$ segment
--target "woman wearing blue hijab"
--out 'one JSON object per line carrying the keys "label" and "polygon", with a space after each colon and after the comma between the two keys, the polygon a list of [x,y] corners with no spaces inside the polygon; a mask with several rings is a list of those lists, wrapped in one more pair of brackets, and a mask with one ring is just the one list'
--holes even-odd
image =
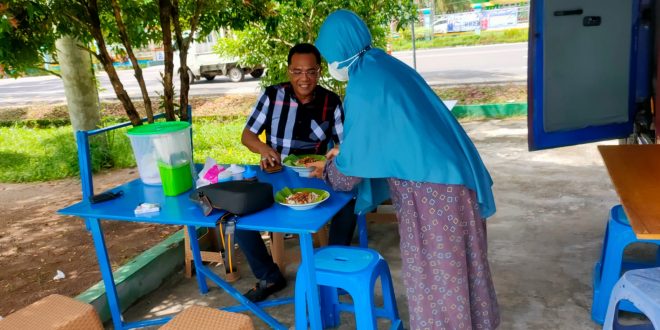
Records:
{"label": "woman wearing blue hijab", "polygon": [[344,140],[338,154],[329,154],[327,163],[316,164],[314,175],[322,177],[337,190],[350,190],[357,188],[358,196],[355,213],[368,212],[390,197],[397,212],[402,260],[402,275],[406,289],[411,329],[493,329],[499,325],[499,311],[488,263],[485,219],[495,213],[491,178],[471,140],[443,103],[418,73],[402,62],[371,45],[371,36],[365,23],[352,11],[340,10],[328,16],[321,28],[315,44],[329,64],[330,74],[337,80],[348,81],[345,100]]}

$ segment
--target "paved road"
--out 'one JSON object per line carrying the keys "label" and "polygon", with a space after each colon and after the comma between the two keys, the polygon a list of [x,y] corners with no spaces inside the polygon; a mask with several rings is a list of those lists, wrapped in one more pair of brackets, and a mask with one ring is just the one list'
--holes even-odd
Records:
{"label": "paved road", "polygon": [[[526,81],[527,59],[527,43],[508,44],[423,50],[417,51],[417,69],[431,85],[450,85],[470,83],[487,83],[521,81]],[[53,76],[13,79],[0,79],[0,107],[15,106],[38,103],[64,103],[65,99],[61,80]],[[244,82],[234,83],[222,76],[210,82],[202,80],[192,85],[190,95],[214,95],[238,93],[256,93],[259,89],[259,80],[248,75]],[[163,67],[159,66],[144,69],[145,81],[151,95],[156,96],[163,91],[159,73]],[[131,70],[119,71],[120,77],[130,95],[135,98],[140,98],[140,92]],[[100,98],[109,100],[116,98],[106,74],[101,72],[98,76],[101,83]],[[393,55],[412,66],[412,51],[394,53]],[[175,87],[179,80],[175,79]]]}
{"label": "paved road", "polygon": [[[468,47],[460,47],[424,50],[417,50],[416,55],[417,69],[430,85],[447,85],[483,83],[512,82],[512,81],[523,82],[527,81],[527,43],[516,43],[514,44],[506,44]],[[398,52],[393,55],[413,67],[413,60],[412,51]]]}

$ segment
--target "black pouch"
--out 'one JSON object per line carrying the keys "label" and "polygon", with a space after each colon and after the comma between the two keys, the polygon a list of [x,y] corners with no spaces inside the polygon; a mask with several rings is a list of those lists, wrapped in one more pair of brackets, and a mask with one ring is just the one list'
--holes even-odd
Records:
{"label": "black pouch", "polygon": [[242,215],[256,212],[269,207],[274,203],[272,184],[255,181],[229,181],[208,185],[197,189],[192,193],[190,198],[201,203],[205,215],[211,214],[212,209],[220,209],[236,215]]}

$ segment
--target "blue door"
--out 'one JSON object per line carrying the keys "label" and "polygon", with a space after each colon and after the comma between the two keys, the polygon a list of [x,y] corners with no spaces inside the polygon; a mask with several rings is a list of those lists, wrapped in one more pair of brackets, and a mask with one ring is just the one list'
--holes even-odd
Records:
{"label": "blue door", "polygon": [[624,137],[632,133],[635,104],[637,41],[638,28],[636,18],[640,0],[531,0],[528,69],[528,139],[530,151]]}

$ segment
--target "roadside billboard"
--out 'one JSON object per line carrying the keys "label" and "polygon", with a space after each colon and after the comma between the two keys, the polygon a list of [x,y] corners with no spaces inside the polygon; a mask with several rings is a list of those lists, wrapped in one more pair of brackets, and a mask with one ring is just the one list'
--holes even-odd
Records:
{"label": "roadside billboard", "polygon": [[488,22],[488,28],[492,29],[514,27],[517,25],[518,7],[513,7],[511,8],[505,8],[488,10],[484,12]]}
{"label": "roadside billboard", "polygon": [[479,16],[478,12],[462,12],[464,13],[447,14],[447,31],[451,33],[452,32],[457,32],[472,31],[476,30],[480,23]]}
{"label": "roadside billboard", "polygon": [[473,31],[513,27],[517,25],[518,9],[516,6],[511,8],[505,8],[486,10],[483,11],[477,10],[471,12],[455,13],[446,15],[447,21],[447,32],[458,32]]}

